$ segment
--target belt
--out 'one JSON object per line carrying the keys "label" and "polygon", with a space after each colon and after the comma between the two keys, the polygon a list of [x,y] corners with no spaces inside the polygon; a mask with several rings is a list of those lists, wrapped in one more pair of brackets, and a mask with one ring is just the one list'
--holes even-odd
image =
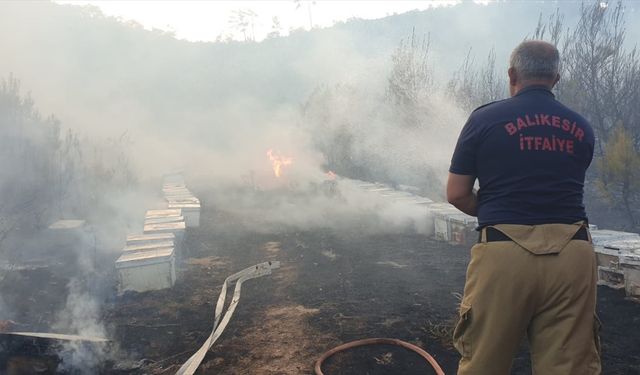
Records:
{"label": "belt", "polygon": [[[482,242],[482,231],[484,230],[486,234],[486,242],[509,241],[513,240],[502,232],[492,227],[487,227],[480,230],[478,241],[479,243]],[[570,240],[578,240],[589,241],[588,231],[586,227],[582,226],[574,235]]]}

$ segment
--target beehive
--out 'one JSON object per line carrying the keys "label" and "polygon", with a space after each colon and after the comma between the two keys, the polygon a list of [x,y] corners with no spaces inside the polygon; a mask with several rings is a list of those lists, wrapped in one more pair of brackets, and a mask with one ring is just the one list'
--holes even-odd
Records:
{"label": "beehive", "polygon": [[118,289],[119,293],[130,291],[143,292],[153,290],[158,290],[172,287],[176,281],[174,249],[170,247],[138,252],[130,252],[124,253],[116,260],[116,268],[118,272]]}

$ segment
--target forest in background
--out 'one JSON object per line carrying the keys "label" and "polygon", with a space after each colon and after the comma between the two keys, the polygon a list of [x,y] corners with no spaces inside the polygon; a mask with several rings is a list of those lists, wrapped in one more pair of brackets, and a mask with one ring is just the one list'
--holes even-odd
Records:
{"label": "forest in background", "polygon": [[[80,8],[44,3],[0,3],[0,44],[7,53],[0,66],[0,124],[3,132],[0,222],[0,241],[12,230],[42,227],[55,218],[69,216],[88,217],[100,207],[109,207],[112,195],[134,188],[138,179],[188,165],[208,165],[225,177],[242,173],[252,162],[223,165],[223,160],[242,160],[242,154],[264,154],[260,139],[276,142],[294,129],[308,135],[309,147],[320,154],[322,167],[350,177],[418,186],[436,198],[442,194],[442,180],[458,132],[469,112],[478,105],[506,97],[506,55],[519,41],[527,37],[551,40],[559,46],[563,57],[562,79],[556,91],[558,98],[590,119],[598,137],[597,155],[588,179],[588,207],[606,207],[591,214],[594,222],[604,227],[638,230],[640,215],[640,125],[637,110],[640,106],[640,72],[635,46],[639,34],[632,3],[554,5],[537,19],[527,4],[497,8],[470,5],[416,12],[373,21],[355,20],[326,29],[294,32],[288,37],[273,36],[262,42],[191,43],[103,16],[94,8]],[[500,27],[519,30],[508,35],[489,26],[497,18],[503,20]],[[530,23],[530,30],[521,26],[524,15]],[[36,107],[57,116],[42,116]],[[472,16],[484,21],[472,24]]]}

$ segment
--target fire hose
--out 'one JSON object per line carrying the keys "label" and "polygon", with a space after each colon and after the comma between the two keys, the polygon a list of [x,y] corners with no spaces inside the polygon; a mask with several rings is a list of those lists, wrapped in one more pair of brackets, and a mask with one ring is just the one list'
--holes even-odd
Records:
{"label": "fire hose", "polygon": [[[278,261],[261,263],[247,268],[228,277],[225,280],[216,305],[214,323],[212,331],[210,335],[204,343],[179,369],[175,375],[192,375],[197,369],[209,350],[220,336],[228,324],[234,312],[239,301],[242,284],[245,281],[267,275],[270,275],[272,270],[279,268],[280,264]],[[223,317],[222,316],[228,285],[237,279],[232,300]]]}
{"label": "fire hose", "polygon": [[314,371],[316,375],[324,375],[321,368],[324,361],[335,354],[352,348],[370,345],[383,345],[381,344],[399,346],[412,351],[416,353],[428,362],[435,371],[437,375],[444,375],[443,371],[435,359],[428,353],[419,347],[401,340],[388,338],[371,338],[369,339],[365,339],[349,342],[336,347],[323,354],[316,362]]}
{"label": "fire hose", "polygon": [[[236,308],[240,298],[241,289],[243,282],[255,278],[271,274],[271,270],[279,268],[280,263],[276,261],[262,263],[249,267],[226,278],[224,282],[216,305],[214,323],[211,334],[203,344],[177,371],[175,375],[193,375],[203,360],[209,350],[220,336],[228,324]],[[400,346],[415,352],[427,361],[436,372],[437,375],[445,375],[439,365],[431,355],[422,349],[412,344],[397,339],[383,338],[373,338],[350,342],[339,346],[325,353],[315,364],[315,371],[316,375],[324,375],[320,368],[326,359],[339,352],[356,347],[368,345],[386,344]],[[232,282],[237,280],[232,300],[223,317],[222,312],[224,306],[228,287]]]}

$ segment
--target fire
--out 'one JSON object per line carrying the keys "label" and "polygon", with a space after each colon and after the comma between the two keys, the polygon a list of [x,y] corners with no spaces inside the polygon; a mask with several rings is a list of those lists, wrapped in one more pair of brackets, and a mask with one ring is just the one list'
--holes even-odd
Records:
{"label": "fire", "polygon": [[329,170],[326,174],[327,178],[330,180],[335,180],[337,176],[333,171]]}
{"label": "fire", "polygon": [[293,160],[291,157],[287,157],[274,153],[272,149],[267,150],[267,155],[271,161],[273,170],[276,177],[281,177],[283,171],[283,167],[287,166],[292,164]]}

